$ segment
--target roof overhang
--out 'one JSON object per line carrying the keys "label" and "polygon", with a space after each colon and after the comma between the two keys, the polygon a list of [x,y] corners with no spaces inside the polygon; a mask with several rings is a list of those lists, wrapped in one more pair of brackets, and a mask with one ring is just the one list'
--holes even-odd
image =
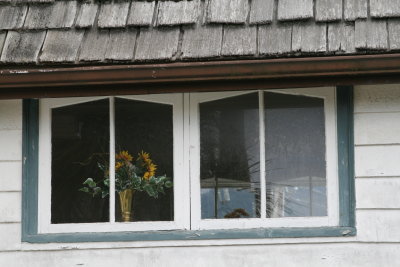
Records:
{"label": "roof overhang", "polygon": [[27,67],[19,66],[14,68],[5,66],[0,71],[0,98],[33,98],[66,96],[140,94],[171,92],[227,90],[243,90],[261,88],[307,87],[358,84],[394,83],[400,81],[400,53],[391,54],[321,57],[248,60],[171,63],[161,64],[80,66],[62,67]]}

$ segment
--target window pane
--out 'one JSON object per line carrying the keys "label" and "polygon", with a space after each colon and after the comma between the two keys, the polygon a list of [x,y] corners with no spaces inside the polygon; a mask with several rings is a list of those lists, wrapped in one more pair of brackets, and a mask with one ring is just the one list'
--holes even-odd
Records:
{"label": "window pane", "polygon": [[[116,162],[122,166],[116,169],[116,180],[116,216],[116,221],[125,221],[121,214],[120,199],[119,192],[123,191],[123,185],[125,180],[128,176],[124,175],[125,162],[121,157],[121,151],[126,151],[133,159],[128,163],[139,167],[135,173],[143,179],[150,179],[150,175],[158,178],[165,175],[171,180],[173,180],[173,109],[171,105],[162,104],[116,98],[115,101],[115,118],[116,150],[117,156]],[[173,202],[173,192],[172,187],[167,188],[163,187],[165,193],[160,193],[158,197],[151,196],[145,191],[135,190],[133,196],[131,212],[128,216],[128,221],[170,221],[174,219]],[[141,168],[141,163],[137,161],[142,151],[149,154],[149,157],[156,166],[155,172],[147,174],[139,169]],[[144,168],[150,167],[147,164]]]}
{"label": "window pane", "polygon": [[203,219],[212,218],[252,218],[260,216],[260,207],[259,138],[259,124],[258,93],[253,93],[209,102],[200,104],[200,112],[201,174],[201,213]]}
{"label": "window pane", "polygon": [[266,166],[266,181],[267,217],[323,216],[327,215],[326,187],[325,130],[324,107],[324,100],[318,98],[266,92],[264,96],[265,106]]}
{"label": "window pane", "polygon": [[108,198],[103,198],[99,195],[94,197],[87,193],[79,191],[83,187],[83,182],[88,178],[92,178],[96,183],[100,183],[104,178],[104,174],[98,167],[98,162],[108,162],[109,152],[109,99],[101,100],[52,109],[52,135],[51,139],[52,147],[52,184],[51,201],[52,223],[72,223],[95,222],[104,222],[108,221],[109,205]]}

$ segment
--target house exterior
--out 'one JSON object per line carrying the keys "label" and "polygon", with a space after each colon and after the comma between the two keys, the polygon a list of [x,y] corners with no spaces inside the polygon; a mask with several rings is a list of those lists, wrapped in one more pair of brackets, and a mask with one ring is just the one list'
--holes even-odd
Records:
{"label": "house exterior", "polygon": [[[0,0],[0,266],[282,266],[400,266],[400,164],[400,55],[400,3],[395,0],[232,0],[128,1]],[[133,206],[123,211],[121,171],[132,171],[145,187],[136,186],[131,200],[124,200]],[[162,189],[148,184],[159,179]],[[164,178],[174,183],[167,187]]]}

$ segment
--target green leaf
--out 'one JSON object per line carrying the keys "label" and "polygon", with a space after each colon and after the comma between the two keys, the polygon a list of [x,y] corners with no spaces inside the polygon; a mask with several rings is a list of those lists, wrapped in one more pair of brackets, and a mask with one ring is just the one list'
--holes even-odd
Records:
{"label": "green leaf", "polygon": [[171,181],[167,180],[165,183],[165,187],[170,188],[172,187],[173,183]]}
{"label": "green leaf", "polygon": [[78,190],[86,193],[89,193],[89,189],[86,187],[82,187],[84,188],[81,188]]}

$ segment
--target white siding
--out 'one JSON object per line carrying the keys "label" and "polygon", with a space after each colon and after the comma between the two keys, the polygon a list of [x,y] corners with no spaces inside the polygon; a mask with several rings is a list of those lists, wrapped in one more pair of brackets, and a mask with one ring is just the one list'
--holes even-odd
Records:
{"label": "white siding", "polygon": [[400,144],[400,112],[395,112],[391,113],[361,113],[355,114],[355,144],[358,145],[388,144]]}
{"label": "white siding", "polygon": [[1,162],[0,160],[0,192],[3,191],[21,191],[22,185],[21,187],[22,165],[21,161],[9,162]]}
{"label": "white siding", "polygon": [[[371,242],[393,242],[400,243],[400,214],[399,210],[358,210],[356,216],[357,214],[357,221],[358,239],[362,241]],[[399,243],[398,246],[400,247]]]}
{"label": "white siding", "polygon": [[400,144],[400,85],[377,85],[375,86],[357,86],[355,92],[355,159],[356,183],[356,205],[357,209],[356,216],[358,233],[357,238],[362,242],[400,242]]}
{"label": "white siding", "polygon": [[394,178],[372,178],[368,179],[362,178],[357,178],[356,181],[357,194],[356,195],[356,205],[358,209],[400,209],[400,180],[399,176]]}
{"label": "white siding", "polygon": [[21,229],[20,221],[21,205],[21,112],[21,101],[0,101],[0,262],[0,266],[123,266],[219,266],[386,266],[400,266],[400,107],[400,85],[383,85],[381,86],[357,86],[355,92],[355,136],[356,202],[357,237],[343,238],[277,239],[260,240],[208,241],[193,241],[94,243],[68,244],[20,244]]}
{"label": "white siding", "polygon": [[21,130],[2,130],[4,131],[0,131],[0,161],[20,161],[21,159],[21,144],[22,134]]}
{"label": "white siding", "polygon": [[155,267],[176,266],[205,267],[238,266],[242,267],[253,266],[277,266],[292,267],[305,266],[309,267],[368,266],[400,266],[400,247],[396,244],[363,244],[349,243],[347,244],[327,244],[322,246],[318,244],[258,246],[191,247],[169,248],[129,249],[67,250],[52,252],[47,251],[39,252],[10,252],[2,253],[0,257],[0,266],[9,266],[11,262],[13,267],[32,267],[55,266],[60,267],[83,266],[92,267],[115,266],[132,266]]}
{"label": "white siding", "polygon": [[355,92],[355,105],[354,110],[356,113],[363,112],[373,113],[388,112],[400,112],[400,83],[395,85],[383,85],[361,86],[357,86]]}

